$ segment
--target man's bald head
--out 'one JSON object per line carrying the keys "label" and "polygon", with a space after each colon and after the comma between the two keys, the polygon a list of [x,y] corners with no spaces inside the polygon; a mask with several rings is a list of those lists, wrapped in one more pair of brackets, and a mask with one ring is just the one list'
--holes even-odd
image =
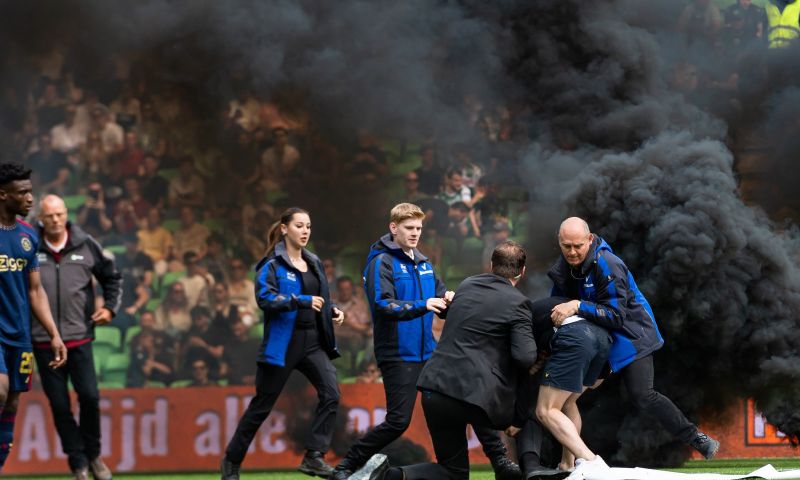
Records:
{"label": "man's bald head", "polygon": [[570,217],[563,221],[559,229],[558,236],[559,246],[566,261],[572,266],[577,266],[581,265],[587,256],[593,240],[593,236],[586,221],[578,217]]}
{"label": "man's bald head", "polygon": [[66,206],[62,198],[56,195],[47,195],[41,199],[39,217],[43,225],[46,238],[51,241],[60,241],[66,233],[66,227],[68,214]]}

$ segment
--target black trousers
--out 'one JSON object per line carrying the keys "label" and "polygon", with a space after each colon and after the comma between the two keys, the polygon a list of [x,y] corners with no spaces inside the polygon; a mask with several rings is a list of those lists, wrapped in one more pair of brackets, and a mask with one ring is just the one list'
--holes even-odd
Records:
{"label": "black trousers", "polygon": [[472,425],[476,431],[491,429],[491,423],[485,412],[479,407],[436,392],[422,391],[422,405],[435,452],[437,463],[426,463],[402,467],[406,479],[430,479],[469,480],[469,462],[468,443],[466,433],[467,425]]}
{"label": "black trousers", "polygon": [[[89,462],[100,456],[101,440],[99,403],[99,393],[93,360],[92,345],[91,342],[68,349],[67,362],[65,366],[56,370],[51,369],[48,365],[54,358],[53,352],[49,349],[34,348],[34,354],[38,367],[43,388],[49,401],[56,428],[60,438],[64,453],[68,456],[68,462],[71,470],[87,466]],[[79,423],[76,423],[72,410],[68,386],[70,379],[77,394],[80,408]]]}
{"label": "black trousers", "polygon": [[248,448],[261,425],[268,416],[293,370],[296,369],[306,376],[317,391],[319,401],[310,433],[305,445],[306,449],[324,452],[328,450],[334,430],[336,414],[340,397],[335,368],[325,352],[320,348],[316,330],[295,330],[288,348],[284,368],[259,362],[256,374],[256,396],[252,399],[238,424],[237,428],[226,449],[226,458],[239,465],[243,460]]}
{"label": "black trousers", "polygon": [[637,409],[657,419],[668,432],[685,443],[690,443],[697,434],[698,430],[675,405],[672,401],[654,389],[654,371],[653,358],[652,354],[633,362],[622,369],[621,374],[627,390],[632,402]]}
{"label": "black trousers", "polygon": [[[417,381],[424,364],[420,362],[384,362],[380,365],[386,398],[386,408],[387,412],[385,421],[368,432],[350,448],[343,461],[355,469],[360,467],[373,455],[401,436],[407,429],[411,421],[417,395]],[[485,454],[494,462],[497,458],[506,456],[506,449],[498,433],[490,428],[476,428],[475,432],[483,447]]]}

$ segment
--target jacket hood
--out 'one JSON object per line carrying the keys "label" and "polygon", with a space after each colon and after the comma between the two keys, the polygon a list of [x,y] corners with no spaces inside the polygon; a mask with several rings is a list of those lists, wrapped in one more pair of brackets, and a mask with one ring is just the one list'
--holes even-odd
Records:
{"label": "jacket hood", "polygon": [[414,256],[413,261],[393,239],[393,238],[390,232],[382,237],[371,246],[367,259],[367,265],[371,262],[374,257],[384,253],[388,253],[405,260],[412,261],[416,264],[426,261],[429,259],[417,249],[413,249]]}
{"label": "jacket hood", "polygon": [[[294,268],[292,263],[288,255],[285,243],[285,241],[280,241],[274,247],[273,251],[259,261],[256,265],[255,270],[258,271],[269,261],[276,258],[280,258],[290,267]],[[314,268],[316,269],[316,265],[321,262],[316,255],[305,248],[303,248],[301,254],[304,259]]]}

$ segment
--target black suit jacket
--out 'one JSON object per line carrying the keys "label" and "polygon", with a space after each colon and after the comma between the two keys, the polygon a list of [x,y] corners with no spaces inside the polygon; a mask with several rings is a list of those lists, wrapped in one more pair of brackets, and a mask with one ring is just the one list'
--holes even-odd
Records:
{"label": "black suit jacket", "polygon": [[447,319],[438,346],[421,372],[417,385],[421,390],[431,390],[477,406],[484,410],[496,429],[504,429],[511,424],[514,414],[518,369],[528,369],[536,360],[537,350],[532,331],[532,303],[506,279],[493,274],[482,274],[468,278],[460,285],[450,306]]}

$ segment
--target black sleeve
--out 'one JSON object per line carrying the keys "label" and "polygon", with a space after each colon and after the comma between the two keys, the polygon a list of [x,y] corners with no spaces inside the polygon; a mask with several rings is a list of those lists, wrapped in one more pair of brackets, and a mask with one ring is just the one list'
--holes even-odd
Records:
{"label": "black sleeve", "polygon": [[535,362],[537,358],[537,349],[532,327],[532,320],[533,316],[529,301],[526,301],[519,306],[514,313],[511,326],[511,356],[520,367],[526,370],[530,368]]}
{"label": "black sleeve", "polygon": [[103,292],[104,303],[103,307],[109,309],[115,316],[121,305],[122,293],[122,277],[115,264],[114,260],[104,255],[101,247],[97,241],[89,236],[88,243],[89,247],[94,257],[94,264],[92,268],[92,273],[99,282]]}

